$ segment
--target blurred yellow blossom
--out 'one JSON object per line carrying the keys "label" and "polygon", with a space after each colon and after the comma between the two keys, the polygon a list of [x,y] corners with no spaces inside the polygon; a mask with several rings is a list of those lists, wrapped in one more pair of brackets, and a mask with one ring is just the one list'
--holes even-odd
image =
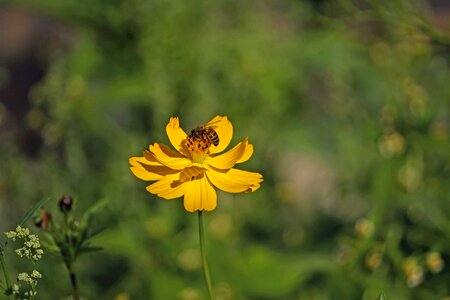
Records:
{"label": "blurred yellow blossom", "polygon": [[383,261],[383,258],[385,247],[383,244],[378,244],[373,247],[373,248],[366,256],[365,261],[366,267],[372,271],[378,269],[381,265]]}
{"label": "blurred yellow blossom", "polygon": [[131,298],[127,295],[129,294],[124,293],[120,293],[116,295],[114,299],[115,300],[128,300]]}
{"label": "blurred yellow blossom", "polygon": [[404,260],[403,265],[403,270],[406,276],[406,282],[408,286],[408,287],[412,288],[417,286],[423,282],[424,276],[423,268],[422,267],[418,265],[418,263],[416,259],[412,257],[409,257]]}
{"label": "blurred yellow blossom", "polygon": [[187,249],[180,253],[177,258],[177,262],[178,264],[183,270],[188,271],[194,271],[200,268],[201,265],[199,252],[197,250],[191,249]]}
{"label": "blurred yellow blossom", "polygon": [[392,132],[394,133],[387,134],[381,137],[379,143],[379,150],[382,155],[387,158],[399,155],[403,153],[405,149],[406,144],[405,140],[403,136],[396,132]]}
{"label": "blurred yellow blossom", "polygon": [[397,177],[399,182],[407,191],[411,191],[415,189],[420,185],[421,181],[421,175],[420,168],[409,163],[408,163],[401,167],[400,169]]}
{"label": "blurred yellow blossom", "polygon": [[442,258],[440,253],[436,252],[429,252],[426,256],[426,265],[429,270],[433,273],[438,273],[443,270],[444,265],[444,261]]}
{"label": "blurred yellow blossom", "polygon": [[357,220],[355,224],[355,230],[359,236],[368,236],[372,233],[373,227],[373,223],[369,220],[365,218],[361,218]]}
{"label": "blurred yellow blossom", "polygon": [[190,288],[185,288],[179,292],[177,299],[182,300],[198,300],[202,299],[199,292],[197,290]]}

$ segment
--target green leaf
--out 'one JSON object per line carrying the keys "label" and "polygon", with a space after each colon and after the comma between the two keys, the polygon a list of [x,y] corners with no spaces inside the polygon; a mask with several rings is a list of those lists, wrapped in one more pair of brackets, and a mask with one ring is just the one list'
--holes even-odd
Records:
{"label": "green leaf", "polygon": [[88,240],[96,236],[104,231],[107,227],[100,227],[98,228],[97,228],[88,232],[88,234],[86,240]]}
{"label": "green leaf", "polygon": [[87,226],[92,216],[96,213],[106,205],[108,201],[106,200],[101,200],[89,208],[84,214],[82,218],[80,223],[80,227],[82,227]]}
{"label": "green leaf", "polygon": [[47,249],[51,251],[59,252],[60,250],[52,235],[48,233],[45,232],[44,235],[45,236],[45,240],[41,240],[41,244]]}
{"label": "green leaf", "polygon": [[[78,228],[79,235],[79,239],[75,246],[75,251],[78,252],[80,248],[81,249],[83,244],[89,240],[93,235],[89,233],[89,225],[91,221],[92,216],[105,206],[107,204],[107,200],[101,200],[92,206],[85,212],[80,221],[79,230]],[[95,232],[94,236],[95,235],[101,232]]]}
{"label": "green leaf", "polygon": [[103,250],[103,247],[91,246],[87,246],[89,247],[84,247],[80,249],[79,255],[86,253],[90,253],[97,252]]}
{"label": "green leaf", "polygon": [[52,198],[45,198],[47,199],[43,199],[36,203],[33,207],[28,210],[22,219],[19,223],[20,226],[22,226],[33,216],[35,212],[41,208],[44,204],[48,202]]}
{"label": "green leaf", "polygon": [[383,292],[381,292],[380,299],[381,300],[387,300],[387,297],[385,293]]}

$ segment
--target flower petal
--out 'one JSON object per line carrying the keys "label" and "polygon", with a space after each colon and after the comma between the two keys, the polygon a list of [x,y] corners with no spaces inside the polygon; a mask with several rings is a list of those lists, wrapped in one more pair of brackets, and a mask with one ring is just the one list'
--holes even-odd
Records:
{"label": "flower petal", "polygon": [[179,127],[179,121],[178,117],[171,117],[166,127],[166,132],[169,139],[174,148],[178,150],[179,152],[182,148],[182,141],[186,139],[187,135],[183,129]]}
{"label": "flower petal", "polygon": [[231,168],[240,160],[241,160],[246,151],[248,143],[247,139],[246,139],[238,144],[233,148],[227,152],[207,159],[205,163],[215,168],[226,170]]}
{"label": "flower petal", "polygon": [[179,172],[174,174],[166,175],[160,179],[156,182],[146,187],[146,190],[149,192],[165,199],[172,199],[180,197],[185,193],[187,185],[179,181]]}
{"label": "flower petal", "polygon": [[206,172],[207,176],[213,185],[222,190],[226,192],[234,193],[247,192],[252,192],[256,190],[260,187],[259,183],[263,181],[262,175],[258,173],[245,171],[238,169],[233,168],[229,170],[225,171],[209,168]]}
{"label": "flower petal", "polygon": [[216,208],[217,202],[217,195],[215,190],[205,175],[201,179],[195,180],[190,181],[185,183],[187,185],[184,198],[184,206],[186,210],[190,212],[194,212],[200,210],[212,211]]}
{"label": "flower petal", "polygon": [[162,165],[155,157],[155,155],[148,150],[145,150],[143,154],[144,155],[144,159],[148,162],[149,165],[158,165],[158,166]]}
{"label": "flower petal", "polygon": [[211,154],[219,153],[226,149],[230,142],[232,138],[233,134],[233,127],[231,123],[226,116],[222,116],[218,115],[209,121],[205,126],[210,125],[216,132],[219,138],[219,142],[218,146],[212,145],[209,149]]}
{"label": "flower petal", "polygon": [[147,153],[148,156],[150,154],[150,158],[152,157],[162,164],[170,168],[177,170],[181,170],[192,165],[192,161],[180,153],[176,152],[163,144],[154,143],[156,144],[150,145],[150,153]]}
{"label": "flower petal", "polygon": [[168,174],[172,174],[178,172],[177,170],[173,170],[168,167],[164,166],[160,164],[156,165],[155,163],[150,162],[144,157],[132,157],[128,160],[131,166],[130,169],[136,177],[145,181],[151,181],[160,179],[164,176]]}
{"label": "flower petal", "polygon": [[251,144],[247,144],[243,155],[242,156],[236,163],[242,163],[249,160],[253,153],[253,145]]}

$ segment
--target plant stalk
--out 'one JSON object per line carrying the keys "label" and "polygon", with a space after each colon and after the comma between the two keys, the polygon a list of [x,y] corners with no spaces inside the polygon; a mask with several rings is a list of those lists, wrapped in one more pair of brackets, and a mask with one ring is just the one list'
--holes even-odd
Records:
{"label": "plant stalk", "polygon": [[[0,249],[0,262],[3,272],[5,280],[6,285],[6,289],[9,291],[11,291],[12,287],[10,279],[8,273],[7,265],[6,264],[3,253],[3,249]],[[14,299],[12,297],[12,295],[8,295],[9,300],[10,299]]]}
{"label": "plant stalk", "polygon": [[211,280],[207,261],[205,251],[204,226],[203,225],[202,211],[198,211],[199,236],[200,244],[200,249],[202,261],[203,271],[205,279],[206,284],[208,289],[210,300],[214,300],[213,294]]}
{"label": "plant stalk", "polygon": [[73,268],[73,266],[69,266],[68,269],[71,283],[72,289],[72,296],[73,300],[80,300],[77,277],[76,273]]}

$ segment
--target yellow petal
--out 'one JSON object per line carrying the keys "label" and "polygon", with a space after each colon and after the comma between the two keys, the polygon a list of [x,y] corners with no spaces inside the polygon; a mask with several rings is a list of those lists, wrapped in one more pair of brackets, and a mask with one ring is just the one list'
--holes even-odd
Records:
{"label": "yellow petal", "polygon": [[239,143],[233,148],[227,152],[205,160],[205,163],[215,168],[222,169],[224,169],[223,170],[232,168],[236,163],[237,162],[242,158],[246,151],[248,143],[247,139],[243,140],[245,141]]}
{"label": "yellow petal", "polygon": [[144,158],[148,163],[150,165],[162,165],[155,157],[150,151],[147,150],[143,152]]}
{"label": "yellow petal", "polygon": [[186,168],[185,169],[181,171],[179,179],[182,182],[188,181],[201,178],[203,176],[204,172],[205,169],[200,167],[194,166]]}
{"label": "yellow petal", "polygon": [[144,153],[144,157],[131,157],[129,160],[130,164],[134,165],[139,164],[143,164],[155,166],[161,166],[162,164],[157,161],[153,159],[154,160],[148,160],[145,156],[145,154]]}
{"label": "yellow petal", "polygon": [[182,154],[174,150],[173,150],[164,144],[157,143],[153,143],[155,144],[149,146],[149,150],[158,157],[158,156],[173,157],[180,158],[184,158],[186,157]]}
{"label": "yellow petal", "polygon": [[210,125],[216,132],[219,138],[219,142],[218,146],[212,145],[209,149],[211,154],[219,153],[226,149],[230,142],[232,138],[233,134],[233,127],[231,123],[226,116],[222,116],[218,115],[209,121],[206,125]]}
{"label": "yellow petal", "polygon": [[153,194],[155,194],[165,199],[172,199],[180,197],[185,193],[186,187],[187,185],[180,182],[178,173],[174,174],[166,175],[156,182],[146,187],[147,191]]}
{"label": "yellow petal", "polygon": [[160,164],[156,165],[143,157],[132,157],[128,160],[131,166],[130,169],[136,177],[143,180],[148,181],[158,180],[164,176],[164,175],[171,174],[178,172]]}
{"label": "yellow petal", "polygon": [[200,210],[212,211],[216,208],[217,202],[217,196],[216,192],[206,176],[204,176],[200,179],[191,181],[184,183],[187,184],[184,197],[184,206],[186,210],[190,212],[194,212]]}
{"label": "yellow petal", "polygon": [[247,192],[252,192],[256,190],[260,187],[259,183],[263,181],[262,175],[258,173],[245,171],[238,169],[233,168],[229,170],[225,171],[209,168],[206,172],[207,176],[213,185],[222,190],[226,192],[234,193]]}
{"label": "yellow petal", "polygon": [[178,117],[171,117],[166,127],[166,132],[169,139],[174,148],[178,150],[179,151],[181,151],[182,147],[182,141],[186,139],[187,135],[184,131],[179,125],[179,121]]}
{"label": "yellow petal", "polygon": [[242,156],[236,163],[242,163],[249,160],[253,153],[253,145],[251,144],[247,144],[243,155]]}
{"label": "yellow petal", "polygon": [[167,145],[161,144],[156,143],[150,146],[150,157],[152,157],[162,164],[170,168],[177,170],[181,170],[192,165],[192,161],[184,156],[180,153],[173,150],[166,146]]}

